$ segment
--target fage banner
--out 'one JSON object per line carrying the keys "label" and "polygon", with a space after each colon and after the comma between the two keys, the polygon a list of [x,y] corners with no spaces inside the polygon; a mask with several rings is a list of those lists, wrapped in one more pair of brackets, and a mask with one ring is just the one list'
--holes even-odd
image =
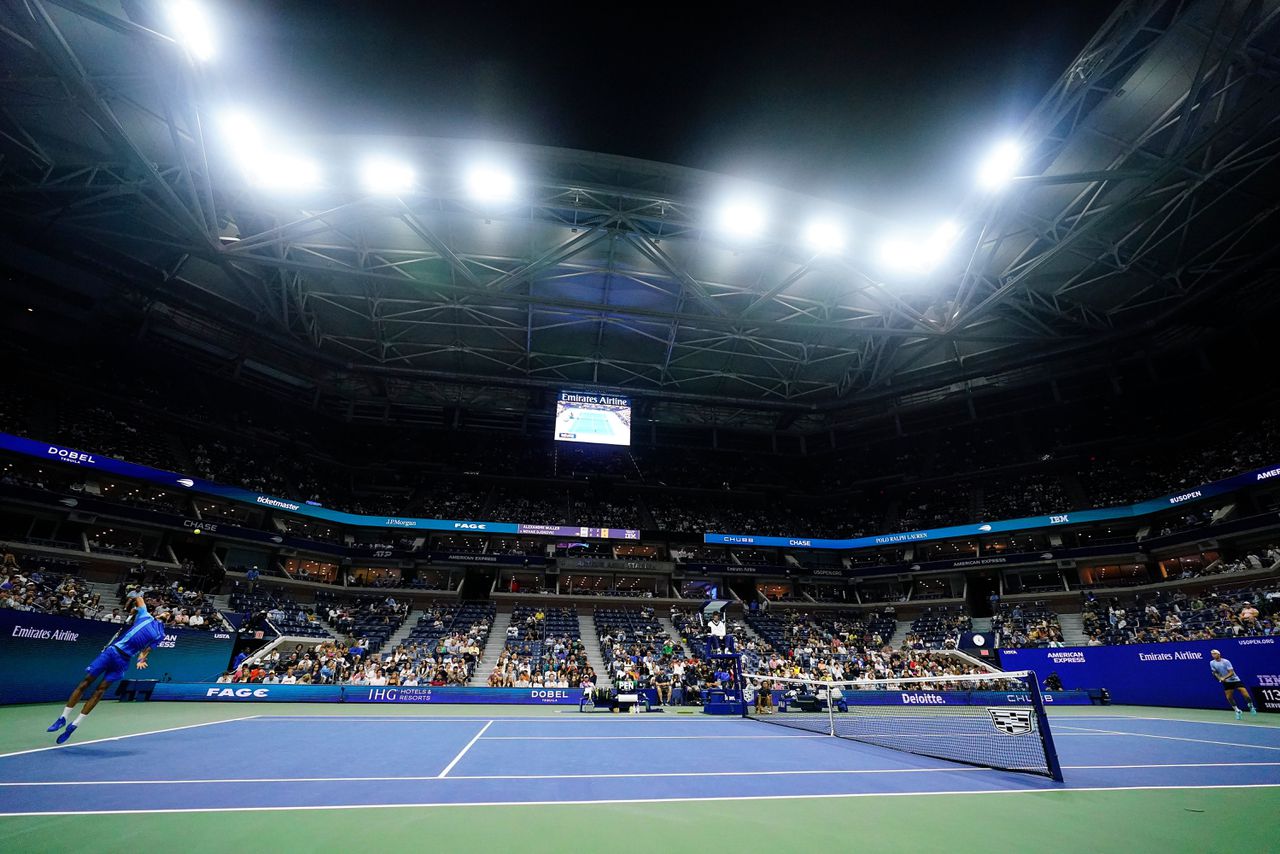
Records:
{"label": "fage banner", "polygon": [[1218,649],[1231,662],[1243,682],[1249,689],[1280,686],[1280,637],[1255,637],[1207,641],[1048,649],[999,649],[1002,665],[1009,670],[1035,670],[1041,681],[1052,672],[1059,676],[1066,689],[1107,688],[1113,703],[1227,710],[1223,689],[1210,670],[1211,650]]}

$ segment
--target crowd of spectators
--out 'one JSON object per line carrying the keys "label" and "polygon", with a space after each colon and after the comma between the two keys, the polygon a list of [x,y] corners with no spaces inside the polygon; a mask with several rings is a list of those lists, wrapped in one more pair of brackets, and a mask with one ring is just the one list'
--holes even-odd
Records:
{"label": "crowd of spectators", "polygon": [[1018,648],[1061,647],[1065,645],[1061,626],[1057,614],[1043,600],[1030,603],[999,603],[992,619],[992,631],[997,635],[999,647]]}
{"label": "crowd of spectators", "polygon": [[571,608],[546,608],[530,605],[517,605],[513,611],[505,645],[487,681],[488,687],[535,687],[576,688],[595,684],[597,677],[587,658],[586,648],[581,639],[576,611]]}
{"label": "crowd of spectators", "polygon": [[1082,613],[1084,629],[1089,645],[1113,645],[1276,635],[1280,611],[1280,583],[1274,582],[1268,585],[1218,588],[1203,592],[1188,592],[1180,590],[1161,590],[1154,593],[1128,596],[1099,597],[1087,592]]}

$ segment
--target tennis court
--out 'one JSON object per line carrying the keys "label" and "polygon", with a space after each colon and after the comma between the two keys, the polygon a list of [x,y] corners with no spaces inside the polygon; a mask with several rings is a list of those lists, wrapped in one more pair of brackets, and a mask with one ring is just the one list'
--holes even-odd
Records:
{"label": "tennis court", "polygon": [[[967,766],[738,718],[678,714],[625,716],[555,711],[446,714],[399,709],[371,714],[367,709],[263,706],[210,707],[181,705],[137,718],[181,721],[183,711],[210,719],[89,738],[60,747],[37,747],[0,754],[0,816],[48,819],[120,813],[136,817],[164,814],[307,811],[353,812],[378,808],[421,813],[464,807],[476,824],[499,807],[579,806],[586,810],[623,808],[661,822],[666,806],[699,804],[716,813],[735,802],[770,801],[757,807],[777,815],[788,800],[827,802],[830,821],[843,822],[852,801],[910,800],[933,813],[954,798],[1024,795],[1033,813],[1075,793],[1194,792],[1197,797],[1217,787],[1280,807],[1280,728],[1267,721],[1204,720],[1206,713],[1119,709],[1056,711],[1051,722],[1066,781],[1060,784],[1039,776]],[[116,720],[161,704],[108,707]],[[0,818],[0,842],[7,838],[16,819]]]}

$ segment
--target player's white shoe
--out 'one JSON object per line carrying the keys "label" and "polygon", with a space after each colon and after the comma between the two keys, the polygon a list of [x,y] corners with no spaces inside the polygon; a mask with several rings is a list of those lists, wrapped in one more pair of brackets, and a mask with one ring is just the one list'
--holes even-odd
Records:
{"label": "player's white shoe", "polygon": [[1235,709],[1235,717],[1238,721],[1242,719],[1242,711],[1238,709]]}

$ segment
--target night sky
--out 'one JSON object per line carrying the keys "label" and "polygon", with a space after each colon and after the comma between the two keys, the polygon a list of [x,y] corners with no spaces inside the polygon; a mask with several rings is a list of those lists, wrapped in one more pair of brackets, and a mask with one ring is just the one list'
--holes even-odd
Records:
{"label": "night sky", "polygon": [[1074,0],[1070,3],[916,3],[780,4],[763,11],[723,3],[647,4],[520,3],[234,2],[208,5],[220,26],[225,47],[217,72],[249,105],[271,111],[314,133],[378,133],[492,139],[600,151],[719,171],[890,213],[960,195],[971,185],[974,163],[994,140],[1016,128],[1114,8],[1114,1]]}

